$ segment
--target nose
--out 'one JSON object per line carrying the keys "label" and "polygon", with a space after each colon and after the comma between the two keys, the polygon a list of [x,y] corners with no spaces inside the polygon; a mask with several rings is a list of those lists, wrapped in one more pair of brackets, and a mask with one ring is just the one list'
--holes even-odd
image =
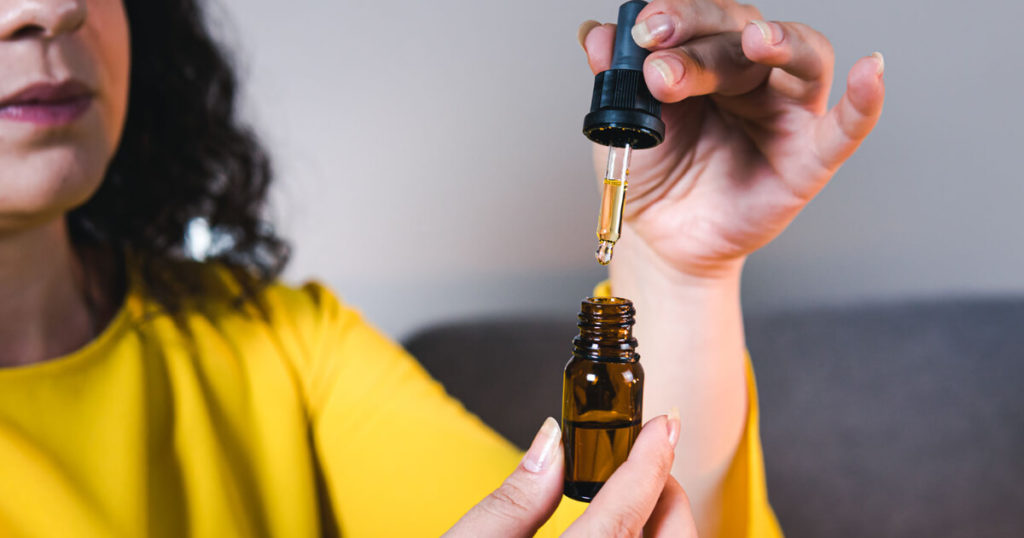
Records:
{"label": "nose", "polygon": [[87,13],[86,0],[0,0],[0,41],[7,41],[30,38],[52,39],[64,34],[72,33],[80,28],[85,22]]}

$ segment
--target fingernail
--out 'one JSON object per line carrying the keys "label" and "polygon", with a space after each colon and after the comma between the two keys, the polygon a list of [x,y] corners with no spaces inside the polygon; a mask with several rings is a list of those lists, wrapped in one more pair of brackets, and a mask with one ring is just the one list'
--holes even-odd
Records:
{"label": "fingernail", "polygon": [[526,470],[536,473],[541,471],[549,465],[554,456],[559,443],[561,433],[557,422],[553,418],[547,417],[542,426],[532,442],[530,447],[522,460],[522,465]]}
{"label": "fingernail", "polygon": [[759,30],[765,43],[769,45],[776,45],[781,42],[783,35],[781,27],[777,24],[755,19],[751,21]]}
{"label": "fingernail", "polygon": [[658,13],[647,18],[635,24],[631,31],[634,41],[640,46],[645,48],[653,46],[668,39],[672,34],[674,27],[672,17],[663,13]]}
{"label": "fingernail", "polygon": [[580,24],[577,35],[578,41],[581,47],[586,51],[585,38],[594,27],[600,26],[600,22],[593,20],[587,20]]}
{"label": "fingernail", "polygon": [[876,51],[871,54],[877,59],[877,75],[882,76],[884,72],[885,64],[884,57],[881,52]]}
{"label": "fingernail", "polygon": [[658,58],[651,61],[651,66],[657,70],[662,77],[666,85],[671,86],[675,85],[682,77],[685,69],[682,63],[672,58]]}
{"label": "fingernail", "polygon": [[677,446],[680,430],[680,416],[678,407],[674,406],[667,415],[668,419],[667,423],[668,433],[668,440],[673,447]]}

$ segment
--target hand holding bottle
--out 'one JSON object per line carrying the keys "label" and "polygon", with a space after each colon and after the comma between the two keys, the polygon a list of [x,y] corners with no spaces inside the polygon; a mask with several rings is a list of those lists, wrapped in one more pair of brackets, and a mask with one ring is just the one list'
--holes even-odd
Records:
{"label": "hand holding bottle", "polygon": [[[830,43],[822,34],[798,22],[765,22],[757,8],[730,0],[654,0],[640,12],[632,33],[638,44],[653,51],[644,62],[644,77],[653,95],[664,103],[661,116],[666,124],[666,139],[660,146],[634,154],[625,213],[625,240],[634,244],[628,256],[647,255],[659,266],[688,275],[712,277],[741,263],[744,257],[776,237],[823,186],[872,129],[881,112],[884,96],[882,56],[876,53],[857,60],[848,74],[845,95],[833,109],[826,110],[835,61]],[[590,21],[580,27],[580,37],[594,73],[608,69],[615,27]],[[604,170],[606,148],[597,146],[595,160],[600,172]]]}
{"label": "hand holding bottle", "polygon": [[[628,458],[609,479],[582,516],[569,527],[563,536],[638,536],[693,537],[697,536],[687,497],[679,483],[669,475],[680,430],[679,418],[660,416],[648,422],[643,428]],[[545,422],[519,466],[500,487],[468,512],[445,534],[447,538],[472,537],[531,537],[553,513],[561,500],[564,474],[564,459],[559,429],[556,420],[549,418]]]}

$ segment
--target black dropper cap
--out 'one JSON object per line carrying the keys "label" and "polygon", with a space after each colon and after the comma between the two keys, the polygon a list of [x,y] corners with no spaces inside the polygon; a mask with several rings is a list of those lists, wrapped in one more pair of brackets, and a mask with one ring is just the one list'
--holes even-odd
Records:
{"label": "black dropper cap", "polygon": [[644,60],[650,52],[636,44],[631,34],[637,15],[648,3],[641,0],[631,0],[620,5],[611,68],[596,75],[590,112],[584,118],[583,133],[592,141],[608,146],[622,147],[628,144],[637,149],[649,148],[663,142],[665,125],[660,118],[661,103],[652,96],[644,80],[642,69]]}

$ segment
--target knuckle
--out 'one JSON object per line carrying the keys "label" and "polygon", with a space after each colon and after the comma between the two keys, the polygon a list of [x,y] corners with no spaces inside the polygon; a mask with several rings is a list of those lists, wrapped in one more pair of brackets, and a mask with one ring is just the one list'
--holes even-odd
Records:
{"label": "knuckle", "polygon": [[531,510],[531,495],[516,483],[511,481],[507,481],[487,496],[488,502],[484,503],[487,510],[497,515],[513,518],[528,514]]}
{"label": "knuckle", "polygon": [[[811,144],[812,162],[809,166],[809,177],[826,178],[830,178],[835,172],[835,167],[828,165],[832,160],[825,157],[817,144]],[[817,187],[812,186],[804,188],[791,187],[791,191],[797,198],[797,205],[805,203],[811,200],[817,192]]]}
{"label": "knuckle", "polygon": [[630,538],[637,535],[643,527],[646,520],[645,515],[640,512],[639,509],[633,506],[623,506],[618,514],[611,518],[604,520],[599,531],[596,535],[618,538]]}

